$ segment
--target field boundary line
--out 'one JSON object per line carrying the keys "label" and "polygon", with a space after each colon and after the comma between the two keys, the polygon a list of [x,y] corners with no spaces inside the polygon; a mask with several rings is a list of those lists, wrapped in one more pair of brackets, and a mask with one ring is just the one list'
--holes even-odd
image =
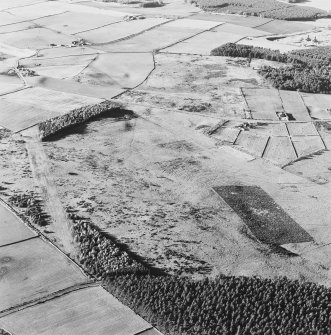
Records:
{"label": "field boundary line", "polygon": [[38,235],[37,235],[27,238],[17,241],[1,245],[0,244],[0,248],[5,247],[11,246],[12,245],[17,244],[31,240],[36,238],[40,238],[40,236]]}
{"label": "field boundary line", "polygon": [[69,34],[73,36],[80,34],[81,33],[83,33],[91,31],[105,27],[115,24],[123,22],[128,22],[124,20],[120,20],[120,21],[113,22],[108,24],[103,25],[98,27],[85,30],[75,33]]}
{"label": "field boundary line", "polygon": [[0,94],[0,96],[5,96],[9,94],[15,93],[29,88],[32,88],[32,86],[28,85],[26,86],[25,86],[12,90],[12,91]]}
{"label": "field boundary line", "polygon": [[[99,282],[92,282],[88,283],[76,284],[68,287],[49,294],[45,296],[25,302],[21,304],[7,308],[7,309],[0,311],[0,319],[5,316],[12,314],[25,309],[50,301],[71,293],[74,292],[92,287],[102,287]],[[110,294],[108,291],[106,293]]]}
{"label": "field boundary line", "polygon": [[44,3],[44,1],[40,1],[30,4],[28,4],[24,5],[11,7],[3,9],[2,11],[6,12],[8,10],[16,8],[20,8],[32,6],[38,4]]}
{"label": "field boundary line", "polygon": [[264,156],[270,141],[271,137],[272,136],[268,136],[268,138],[263,151],[261,155],[261,158],[265,157]]}
{"label": "field boundary line", "polygon": [[285,125],[288,135],[288,137],[294,150],[295,154],[297,157],[298,159],[299,157],[299,156],[294,144],[292,139],[292,135],[290,133],[287,123],[285,123]]}
{"label": "field boundary line", "polygon": [[0,197],[0,205],[1,205],[9,210],[18,220],[20,222],[30,230],[38,235],[40,235],[40,232],[35,228],[31,225],[29,224],[24,220],[22,218],[19,214],[13,207]]}
{"label": "field boundary line", "polygon": [[[137,88],[146,82],[149,78],[156,68],[156,65],[155,56],[154,52],[147,53],[152,55],[153,63],[153,67],[146,76],[144,80],[135,86],[131,88],[129,88],[125,90],[119,94],[113,97],[112,99],[116,99],[126,93]],[[139,105],[138,103],[137,105]]]}
{"label": "field boundary line", "polygon": [[140,35],[145,33],[146,32],[154,29],[164,25],[171,22],[178,20],[179,19],[170,19],[169,21],[163,22],[161,23],[151,27],[138,32],[112,41],[101,43],[94,43],[91,45],[96,46],[103,46],[111,44],[114,44],[123,41],[128,40],[132,38]]}
{"label": "field boundary line", "polygon": [[174,45],[178,44],[195,37],[206,32],[210,32],[211,30],[223,25],[224,25],[224,22],[221,22],[213,27],[206,30],[203,30],[188,37],[181,39],[180,40],[173,43],[171,43],[168,45],[159,49],[154,49],[158,52],[170,47],[174,46]]}

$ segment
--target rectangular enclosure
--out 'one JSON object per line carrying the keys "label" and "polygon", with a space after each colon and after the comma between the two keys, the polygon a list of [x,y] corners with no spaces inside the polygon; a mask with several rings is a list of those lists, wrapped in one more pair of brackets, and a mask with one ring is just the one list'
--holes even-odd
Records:
{"label": "rectangular enclosure", "polygon": [[248,106],[252,113],[253,119],[272,120],[279,120],[276,113],[280,113],[284,112],[281,100],[278,93],[278,90],[272,89],[248,88],[243,88],[242,91],[244,95],[247,102]]}
{"label": "rectangular enclosure", "polygon": [[311,236],[286,213],[263,189],[257,186],[240,186],[233,185],[229,186],[213,187],[218,194],[237,214],[241,218],[257,239],[264,243],[276,245],[281,245],[283,244],[308,242],[313,240]]}

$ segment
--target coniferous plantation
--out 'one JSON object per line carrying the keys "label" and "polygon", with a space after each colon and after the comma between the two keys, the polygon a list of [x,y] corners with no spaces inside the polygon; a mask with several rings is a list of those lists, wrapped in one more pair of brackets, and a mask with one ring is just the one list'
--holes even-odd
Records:
{"label": "coniferous plantation", "polygon": [[216,335],[222,334],[227,335],[261,335],[306,334],[326,335],[331,333],[331,290],[323,286],[291,280],[286,278],[268,279],[241,277],[226,277],[206,278],[202,280],[194,280],[190,278],[158,274],[153,270],[133,259],[106,234],[90,223],[78,218],[74,218],[73,234],[80,251],[79,261],[90,274],[105,281],[107,289],[122,302],[166,334],[180,334],[191,335],[195,334]]}
{"label": "coniferous plantation", "polygon": [[331,58],[331,47],[318,47],[310,49],[299,50],[288,53],[282,53],[277,50],[272,50],[265,48],[231,43],[227,43],[211,51],[211,55],[218,56],[241,57],[252,59],[262,59],[284,63],[287,65],[282,67],[263,66],[258,72],[270,82],[276,89],[291,90],[298,90],[310,93],[331,93],[331,76],[330,72]]}

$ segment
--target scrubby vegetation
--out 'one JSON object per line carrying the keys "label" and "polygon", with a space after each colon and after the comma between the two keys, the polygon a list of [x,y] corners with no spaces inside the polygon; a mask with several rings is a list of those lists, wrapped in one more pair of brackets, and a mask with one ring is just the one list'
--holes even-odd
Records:
{"label": "scrubby vegetation", "polygon": [[330,72],[331,60],[330,47],[320,47],[304,50],[299,50],[288,53],[282,53],[276,50],[272,50],[264,48],[237,44],[231,43],[227,43],[211,51],[211,55],[220,56],[241,57],[263,59],[289,64],[288,66],[275,68],[271,66],[264,66],[258,71],[262,76],[271,82],[273,86],[279,89],[292,90],[299,90],[304,92],[317,93],[331,93],[331,76]]}
{"label": "scrubby vegetation", "polygon": [[310,283],[301,283],[282,278],[276,280],[241,277],[233,277],[210,279],[195,281],[188,278],[182,278],[166,276],[146,276],[128,275],[114,278],[109,281],[108,289],[118,298],[134,310],[168,334],[235,335],[272,335],[313,334],[326,335],[331,333],[331,290],[325,287]]}
{"label": "scrubby vegetation", "polygon": [[71,216],[71,218],[74,222],[72,229],[75,242],[79,245],[79,261],[88,272],[99,279],[104,279],[111,275],[122,273],[145,273],[149,271],[145,266],[138,262],[128,255],[128,253],[120,248],[112,241],[108,235],[102,232],[95,226],[83,219]]}
{"label": "scrubby vegetation", "polygon": [[311,7],[303,6],[297,6],[275,0],[198,0],[198,3],[201,8],[207,11],[226,13],[247,15],[264,17],[268,18],[286,20],[312,20],[323,17],[327,17],[328,13],[323,10]]}
{"label": "scrubby vegetation", "polygon": [[45,213],[43,209],[41,200],[37,198],[33,192],[28,193],[20,193],[12,195],[9,199],[9,202],[13,205],[19,208],[24,209],[24,216],[26,216],[31,223],[40,226],[44,226],[48,225],[49,221],[49,216]]}
{"label": "scrubby vegetation", "polygon": [[0,335],[10,335],[8,332],[3,329],[0,328]]}
{"label": "scrubby vegetation", "polygon": [[161,330],[165,334],[198,335],[240,335],[278,335],[307,334],[326,335],[331,333],[331,290],[323,286],[280,278],[275,280],[268,279],[241,277],[218,277],[214,279],[193,280],[188,277],[183,277],[155,274],[120,248],[110,237],[85,219],[77,218],[74,213],[71,217],[74,223],[73,228],[73,234],[80,251],[80,262],[89,273],[105,281],[107,289],[125,304]]}

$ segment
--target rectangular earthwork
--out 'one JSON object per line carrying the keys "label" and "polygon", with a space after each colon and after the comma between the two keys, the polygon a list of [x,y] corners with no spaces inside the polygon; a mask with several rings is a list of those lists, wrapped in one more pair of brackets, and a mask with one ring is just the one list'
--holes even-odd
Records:
{"label": "rectangular earthwork", "polygon": [[258,124],[255,128],[251,129],[251,132],[253,132],[259,135],[264,135],[276,137],[279,136],[288,136],[288,132],[285,123],[266,123],[258,122]]}
{"label": "rectangular earthwork", "polygon": [[277,90],[271,89],[267,89],[243,88],[242,90],[246,99],[248,106],[252,113],[253,119],[275,120],[279,120],[277,114],[278,113],[284,112],[280,98]]}
{"label": "rectangular earthwork", "polygon": [[223,142],[227,142],[233,144],[236,140],[240,132],[240,129],[236,128],[232,128],[220,127],[219,129],[212,134],[212,136]]}
{"label": "rectangular earthwork", "polygon": [[319,135],[313,123],[311,122],[294,122],[290,123],[287,123],[286,125],[291,136],[317,136]]}
{"label": "rectangular earthwork", "polygon": [[252,133],[249,131],[241,131],[235,143],[235,144],[240,146],[246,150],[247,151],[255,155],[256,156],[261,157],[265,149],[266,145],[268,141],[268,136],[263,136]]}
{"label": "rectangular earthwork", "polygon": [[289,137],[271,137],[269,141],[263,156],[263,158],[267,159],[278,165],[282,166],[287,164],[297,159],[297,156],[294,150],[293,146]]}
{"label": "rectangular earthwork", "polygon": [[292,137],[292,140],[294,144],[296,150],[299,157],[305,156],[325,149],[325,147],[322,140],[321,140],[320,136],[302,136],[298,137]]}
{"label": "rectangular earthwork", "polygon": [[0,304],[0,311],[22,304],[29,301],[43,297],[49,294],[77,284],[83,283],[88,280],[76,265],[54,247],[46,243],[39,238],[35,238],[18,243],[6,246],[0,248],[0,261],[1,265],[0,288],[1,295]]}
{"label": "rectangular earthwork", "polygon": [[37,235],[30,229],[21,222],[21,220],[8,209],[0,203],[0,246],[12,243],[31,238]]}
{"label": "rectangular earthwork", "polygon": [[307,108],[298,92],[281,90],[279,92],[282,102],[284,108],[286,113],[292,114],[295,120],[300,121],[310,121],[311,119]]}
{"label": "rectangular earthwork", "polygon": [[214,189],[241,218],[259,241],[265,243],[279,245],[291,243],[299,243],[313,241],[312,237],[285,212],[264,190],[257,186],[227,186],[215,187]]}
{"label": "rectangular earthwork", "polygon": [[19,311],[0,318],[0,323],[7,329],[14,334],[29,335],[40,335],[44,334],[61,335],[103,335],[107,334],[112,335],[131,335],[140,334],[145,330],[150,329],[152,326],[119,301],[106,291],[100,287],[91,287],[78,290],[34,306]]}

